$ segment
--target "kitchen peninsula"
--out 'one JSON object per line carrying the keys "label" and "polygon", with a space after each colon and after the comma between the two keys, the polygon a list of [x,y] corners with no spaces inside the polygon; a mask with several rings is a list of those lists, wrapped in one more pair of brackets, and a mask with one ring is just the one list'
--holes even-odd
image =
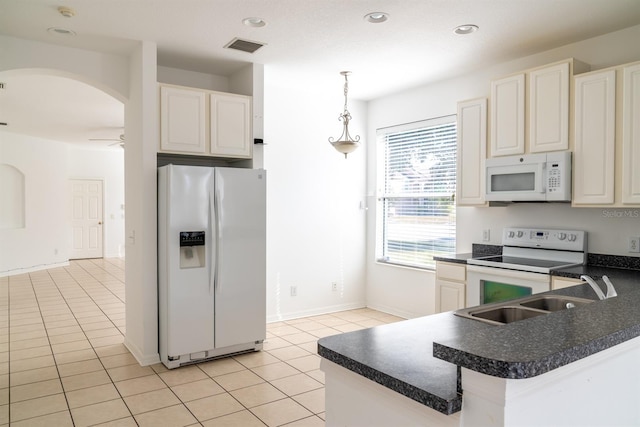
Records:
{"label": "kitchen peninsula", "polygon": [[[321,366],[326,376],[326,421],[328,426],[339,425],[423,425],[456,426],[490,425],[495,426],[524,425],[638,425],[640,418],[637,402],[640,392],[640,309],[640,271],[603,268],[588,271],[596,278],[595,272],[606,272],[616,286],[618,297],[544,315],[518,322],[497,326],[463,318],[448,312],[324,338],[318,342],[318,352],[323,358]],[[589,285],[579,285],[549,293],[592,299],[597,298]],[[576,267],[570,270],[553,273],[567,277],[579,277],[587,267]]]}

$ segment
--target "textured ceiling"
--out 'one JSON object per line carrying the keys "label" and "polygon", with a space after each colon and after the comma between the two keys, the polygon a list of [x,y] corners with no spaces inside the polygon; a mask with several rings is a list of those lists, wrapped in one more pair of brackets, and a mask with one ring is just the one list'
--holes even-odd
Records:
{"label": "textured ceiling", "polygon": [[[340,70],[351,70],[349,98],[366,100],[550,49],[570,43],[635,25],[640,24],[640,0],[57,0],[0,0],[0,34],[64,45],[126,55],[137,40],[154,41],[158,47],[158,60],[161,65],[225,76],[251,62],[266,64],[280,80],[270,83],[279,84],[336,88]],[[224,49],[224,45],[235,37],[266,43],[265,47],[252,54]],[[68,86],[63,99],[52,97],[50,108],[66,110],[61,104],[72,101],[73,94],[85,92]],[[76,121],[85,130],[122,126],[111,122],[112,113],[106,113],[110,119],[81,125],[79,115]],[[390,20],[381,24],[370,24],[363,19],[364,15],[376,11],[388,12]],[[478,25],[481,30],[466,37],[451,32],[455,26],[470,23]],[[263,28],[253,28],[243,25],[242,18],[259,16],[268,22]],[[62,27],[78,33],[74,38],[46,32],[50,27]],[[36,83],[15,82],[0,74],[7,87],[40,87]],[[57,10],[59,6],[71,7],[77,14],[71,18],[62,17]],[[102,93],[106,108],[113,108],[113,99]],[[46,106],[42,104],[42,123],[46,122]],[[114,128],[110,137],[117,137],[120,131]],[[50,82],[42,82],[45,88],[52,90]],[[8,97],[1,94],[0,101],[4,102]],[[40,97],[43,104],[50,100]]]}

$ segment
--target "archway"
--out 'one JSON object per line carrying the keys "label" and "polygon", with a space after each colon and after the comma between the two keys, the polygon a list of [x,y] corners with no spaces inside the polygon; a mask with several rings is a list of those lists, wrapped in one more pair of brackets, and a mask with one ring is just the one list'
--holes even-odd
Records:
{"label": "archway", "polygon": [[[8,123],[1,130],[2,161],[24,172],[26,178],[24,206],[24,215],[28,219],[22,232],[1,231],[3,246],[14,248],[0,263],[0,274],[9,275],[63,264],[69,259],[71,232],[65,235],[57,229],[69,226],[68,203],[59,203],[68,196],[68,184],[61,182],[73,178],[100,178],[105,182],[104,209],[105,215],[100,232],[104,239],[104,256],[124,256],[124,153],[119,146],[109,147],[109,141],[90,141],[95,138],[101,140],[115,132],[116,137],[124,131],[124,96],[100,83],[91,82],[88,78],[60,70],[30,68],[0,71],[0,81],[4,83],[4,89],[0,94],[1,121]],[[27,243],[36,239],[49,250],[29,250]],[[42,202],[49,201],[45,209]]]}

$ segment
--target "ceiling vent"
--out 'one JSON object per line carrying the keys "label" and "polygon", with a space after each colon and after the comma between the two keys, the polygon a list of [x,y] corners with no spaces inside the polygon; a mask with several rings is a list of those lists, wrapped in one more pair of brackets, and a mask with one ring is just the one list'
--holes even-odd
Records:
{"label": "ceiling vent", "polygon": [[235,38],[223,47],[227,48],[237,50],[250,53],[253,53],[259,49],[264,46],[264,44],[257,42],[250,41],[237,38]]}

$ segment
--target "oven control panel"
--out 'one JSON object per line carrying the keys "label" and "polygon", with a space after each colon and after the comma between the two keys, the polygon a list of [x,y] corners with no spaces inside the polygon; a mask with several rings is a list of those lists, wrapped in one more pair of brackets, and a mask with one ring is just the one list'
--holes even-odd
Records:
{"label": "oven control panel", "polygon": [[575,251],[587,251],[587,233],[582,230],[550,229],[534,228],[521,228],[503,228],[503,246],[510,246]]}

